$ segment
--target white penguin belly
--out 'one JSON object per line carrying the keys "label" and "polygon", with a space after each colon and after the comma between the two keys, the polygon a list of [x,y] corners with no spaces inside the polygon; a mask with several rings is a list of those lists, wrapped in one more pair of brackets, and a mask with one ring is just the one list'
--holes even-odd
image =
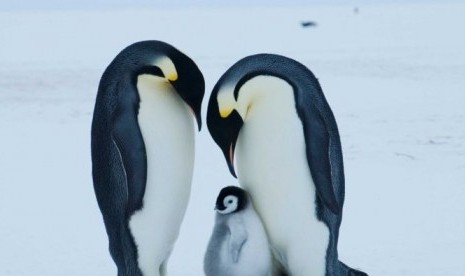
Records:
{"label": "white penguin belly", "polygon": [[186,105],[171,85],[161,78],[147,75],[140,75],[137,84],[140,97],[140,105],[138,117],[138,121],[145,145],[147,156],[147,179],[142,209],[136,212],[130,219],[129,224],[138,252],[138,264],[144,276],[160,275],[160,267],[168,258],[179,233],[179,229],[185,213],[190,194],[194,160],[194,149],[195,143],[193,118]]}
{"label": "white penguin belly", "polygon": [[284,81],[274,77],[256,77],[244,85],[252,86],[260,84],[262,88],[265,83],[272,86],[256,97],[260,97],[249,108],[238,138],[235,155],[239,180],[242,186],[250,193],[257,211],[262,219],[270,241],[274,255],[288,270],[294,276],[325,275],[325,258],[329,240],[329,230],[325,224],[316,218],[315,188],[308,165],[302,122],[297,115],[292,87]]}

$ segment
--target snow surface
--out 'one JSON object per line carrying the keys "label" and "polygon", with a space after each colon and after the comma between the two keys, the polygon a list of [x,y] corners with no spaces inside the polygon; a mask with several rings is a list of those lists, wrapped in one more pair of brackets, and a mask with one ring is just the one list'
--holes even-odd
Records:
{"label": "snow surface", "polygon": [[[365,0],[355,13],[353,4],[324,4],[294,7],[215,8],[87,10],[41,11],[0,11],[0,168],[0,275],[116,275],[116,270],[108,252],[107,238],[92,188],[90,154],[90,123],[99,78],[107,65],[122,48],[138,40],[157,39],[171,43],[194,59],[204,73],[207,91],[203,109],[204,113],[211,89],[222,73],[237,60],[247,55],[262,52],[279,53],[301,61],[309,67],[319,79],[338,122],[344,153],[347,192],[339,245],[340,259],[373,275],[465,275],[465,125],[465,39],[463,35],[465,4],[458,1],[437,3],[404,2],[367,4]],[[178,241],[168,266],[170,276],[202,275],[202,260],[213,223],[215,198],[221,187],[237,183],[229,173],[222,155],[205,127],[197,137],[196,163],[191,199]],[[302,28],[299,23],[306,20],[318,22],[316,27]]]}

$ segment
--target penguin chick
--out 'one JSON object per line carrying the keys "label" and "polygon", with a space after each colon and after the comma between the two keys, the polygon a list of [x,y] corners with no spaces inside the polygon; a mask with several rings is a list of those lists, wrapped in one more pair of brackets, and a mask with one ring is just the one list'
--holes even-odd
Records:
{"label": "penguin chick", "polygon": [[267,276],[271,275],[272,262],[271,255],[265,230],[259,217],[255,211],[250,197],[245,190],[235,186],[230,186],[222,189],[217,198],[215,210],[217,211],[213,232],[208,245],[204,260],[204,269],[206,276]]}

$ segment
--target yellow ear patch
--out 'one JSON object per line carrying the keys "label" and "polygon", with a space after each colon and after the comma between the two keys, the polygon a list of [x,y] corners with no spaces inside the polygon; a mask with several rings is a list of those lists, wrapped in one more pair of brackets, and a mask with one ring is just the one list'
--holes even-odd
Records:
{"label": "yellow ear patch", "polygon": [[233,109],[231,108],[225,108],[218,110],[220,111],[220,115],[223,119],[224,118],[228,117],[231,113]]}
{"label": "yellow ear patch", "polygon": [[233,88],[224,88],[219,91],[217,97],[218,105],[221,118],[225,118],[229,116],[236,107],[237,103],[234,97]]}
{"label": "yellow ear patch", "polygon": [[172,60],[169,58],[165,56],[161,56],[156,59],[152,64],[160,68],[164,75],[167,80],[172,81],[176,81],[178,78],[178,76],[176,68]]}
{"label": "yellow ear patch", "polygon": [[178,77],[176,73],[173,73],[167,76],[168,80],[172,81],[176,81]]}

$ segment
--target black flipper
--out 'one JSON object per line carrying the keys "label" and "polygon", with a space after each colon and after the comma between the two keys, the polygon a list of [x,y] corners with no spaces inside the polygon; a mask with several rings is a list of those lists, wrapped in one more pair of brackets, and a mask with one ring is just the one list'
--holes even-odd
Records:
{"label": "black flipper", "polygon": [[239,260],[240,254],[244,244],[246,243],[248,236],[248,234],[246,230],[244,225],[231,224],[230,226],[229,224],[230,230],[230,239],[228,244],[229,246],[229,253],[231,256],[234,263],[237,263]]}
{"label": "black flipper", "polygon": [[[339,136],[336,123],[331,111],[321,91],[318,81],[314,78],[313,82],[307,88],[297,87],[298,90],[296,94],[297,106],[297,111],[303,123],[306,146],[306,153],[310,169],[318,195],[324,205],[335,214],[340,214],[342,207],[344,180],[342,165],[342,155]],[[302,89],[313,89],[311,93]],[[342,195],[337,196],[342,190]]]}
{"label": "black flipper", "polygon": [[305,132],[306,148],[306,152],[310,170],[315,183],[317,193],[324,205],[328,207],[333,213],[338,214],[340,209],[335,193],[332,180],[331,165],[329,150],[330,136],[323,120],[320,114],[319,115],[316,107],[302,111]]}
{"label": "black flipper", "polygon": [[[145,163],[144,154],[141,154],[140,146],[132,147],[143,143],[141,135],[126,126],[131,124],[130,120],[135,120],[136,112],[134,107],[130,107],[126,98],[123,105],[118,101],[120,97],[125,97],[129,95],[122,95],[118,89],[121,85],[121,78],[114,79],[107,69],[102,78],[97,97],[92,124],[91,138],[92,156],[92,172],[96,197],[105,222],[105,226],[109,239],[109,247],[111,255],[118,268],[118,275],[131,275],[138,276],[142,275],[137,266],[137,254],[136,247],[128,229],[127,219],[130,214],[128,207],[134,212],[137,200],[134,196],[134,182],[141,183],[145,186],[145,179],[142,183],[146,171],[139,172],[134,170],[133,162],[142,162],[133,160],[138,159]],[[140,176],[128,178],[127,173]],[[128,140],[128,134],[135,135]],[[133,154],[131,158],[132,149],[136,149]],[[109,76],[114,81],[108,81]],[[128,96],[132,99],[136,96]]]}
{"label": "black flipper", "polygon": [[147,175],[147,160],[144,141],[138,123],[137,118],[139,105],[136,93],[125,93],[123,99],[121,99],[113,117],[113,127],[112,138],[118,148],[126,175],[128,196],[127,201],[127,211],[129,215],[142,207],[145,190]]}

